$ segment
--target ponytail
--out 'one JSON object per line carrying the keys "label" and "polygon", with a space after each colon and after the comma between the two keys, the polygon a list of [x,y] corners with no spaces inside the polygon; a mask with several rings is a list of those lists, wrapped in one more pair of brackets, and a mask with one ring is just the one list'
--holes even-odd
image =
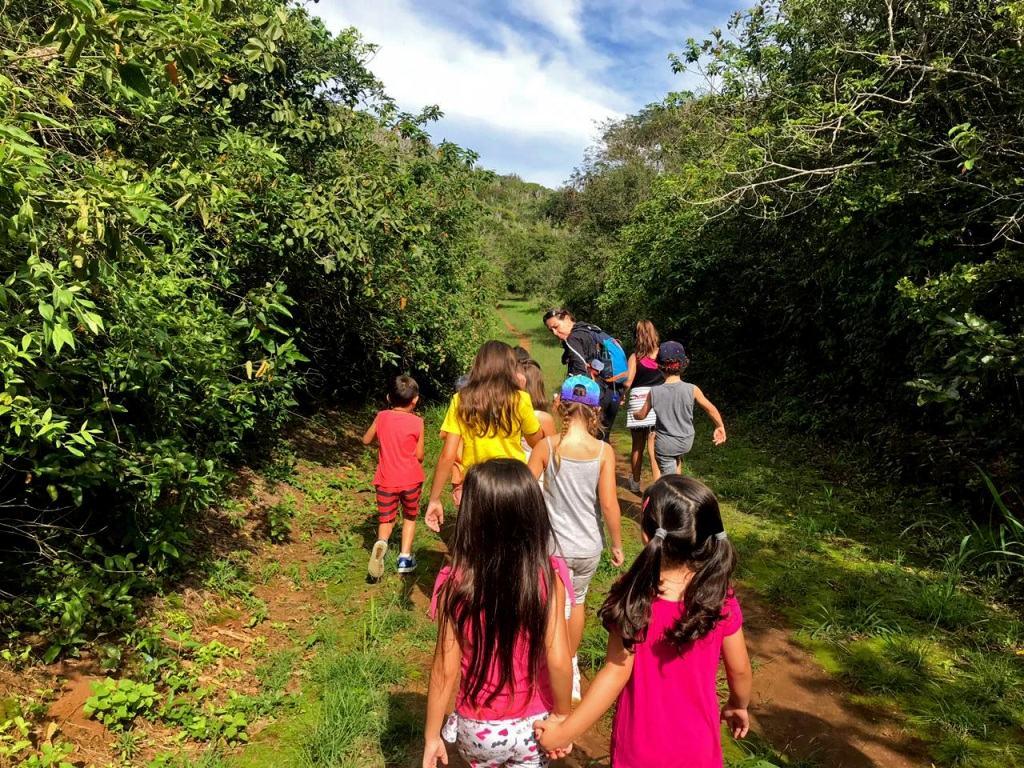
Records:
{"label": "ponytail", "polygon": [[659,595],[662,569],[665,564],[686,564],[694,573],[683,594],[684,610],[663,636],[679,650],[710,633],[723,617],[723,605],[731,592],[729,581],[736,565],[736,553],[724,530],[717,500],[710,490],[697,480],[677,475],[666,475],[651,485],[645,492],[641,506],[641,527],[649,540],[630,568],[612,587],[599,613],[605,627],[620,633],[627,648],[646,639],[653,602]]}
{"label": "ponytail", "polygon": [[710,633],[718,622],[726,617],[723,613],[724,602],[731,593],[729,580],[736,563],[736,551],[728,538],[711,535],[706,538],[703,545],[693,553],[692,563],[695,572],[685,590],[683,598],[685,610],[666,632],[665,637],[679,649]]}
{"label": "ponytail", "polygon": [[606,599],[598,614],[605,628],[610,631],[615,630],[620,634],[627,649],[635,643],[644,641],[650,620],[652,603],[659,593],[664,542],[661,536],[652,536],[626,573],[613,584]]}

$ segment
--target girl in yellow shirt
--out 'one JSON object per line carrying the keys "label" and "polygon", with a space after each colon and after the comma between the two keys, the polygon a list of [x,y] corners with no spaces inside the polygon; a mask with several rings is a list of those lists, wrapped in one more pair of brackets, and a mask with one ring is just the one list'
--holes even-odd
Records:
{"label": "girl in yellow shirt", "polygon": [[441,494],[450,477],[453,465],[462,449],[462,464],[465,469],[493,458],[511,458],[526,462],[523,441],[532,448],[542,439],[541,427],[535,414],[530,396],[520,388],[517,360],[510,346],[500,341],[488,341],[478,350],[466,385],[453,396],[441,428],[445,435],[445,441],[434,475],[425,518],[426,526],[438,532],[444,518]]}

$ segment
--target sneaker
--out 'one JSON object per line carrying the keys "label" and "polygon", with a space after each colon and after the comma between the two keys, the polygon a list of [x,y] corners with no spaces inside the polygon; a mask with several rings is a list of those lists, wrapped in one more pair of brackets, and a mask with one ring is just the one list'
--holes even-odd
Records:
{"label": "sneaker", "polygon": [[578,657],[575,655],[572,659],[572,684],[571,703],[576,704],[582,700],[581,689],[581,677],[578,664]]}
{"label": "sneaker", "polygon": [[387,542],[383,540],[379,540],[373,545],[367,567],[368,576],[375,581],[380,579],[384,571],[384,560],[388,546]]}
{"label": "sneaker", "polygon": [[417,565],[415,557],[410,554],[408,555],[401,555],[398,557],[396,569],[398,573],[410,573],[414,571]]}
{"label": "sneaker", "polygon": [[641,492],[641,487],[638,481],[630,477],[628,481],[628,487],[631,492],[638,494]]}

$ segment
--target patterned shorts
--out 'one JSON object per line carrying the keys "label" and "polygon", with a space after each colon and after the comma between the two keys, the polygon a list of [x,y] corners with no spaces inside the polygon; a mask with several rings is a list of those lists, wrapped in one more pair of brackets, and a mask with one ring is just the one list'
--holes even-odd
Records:
{"label": "patterned shorts", "polygon": [[376,487],[376,499],[378,510],[378,521],[382,524],[395,522],[400,505],[406,520],[415,520],[418,514],[422,483],[408,489],[396,490],[388,490]]}
{"label": "patterned shorts", "polygon": [[448,741],[456,743],[460,753],[472,768],[498,768],[502,766],[548,766],[549,760],[536,741],[532,725],[534,721],[547,718],[548,712],[525,718],[493,721],[469,719],[454,713],[448,719],[441,735]]}

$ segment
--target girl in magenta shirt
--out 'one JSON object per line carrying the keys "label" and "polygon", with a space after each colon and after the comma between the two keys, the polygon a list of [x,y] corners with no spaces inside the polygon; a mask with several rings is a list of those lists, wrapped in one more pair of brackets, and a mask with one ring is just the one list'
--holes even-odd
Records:
{"label": "girl in magenta shirt", "polygon": [[[716,497],[699,481],[680,475],[666,475],[649,487],[642,500],[642,529],[646,545],[628,572],[613,586],[599,615],[609,632],[607,659],[577,710],[563,723],[537,722],[541,745],[554,756],[563,756],[573,741],[592,725],[618,700],[610,748],[613,768],[721,768],[720,720],[724,720],[736,739],[745,736],[749,727],[748,708],[752,675],[742,629],[742,613],[728,582],[735,566],[736,554],[725,534]],[[729,700],[720,708],[716,692],[716,675],[720,658],[724,661],[729,689]]]}
{"label": "girl in magenta shirt", "polygon": [[[451,547],[452,564],[439,572],[431,605],[438,624],[438,638],[429,681],[423,767],[449,763],[444,741],[453,742],[471,766],[543,766],[548,760],[534,738],[533,721],[552,715],[567,715],[570,707],[571,667],[564,610],[567,595],[572,595],[571,581],[564,563],[550,555],[553,534],[540,488],[523,462],[500,457],[470,467],[465,478],[462,502]],[[459,683],[455,711],[444,724],[446,708]]]}

